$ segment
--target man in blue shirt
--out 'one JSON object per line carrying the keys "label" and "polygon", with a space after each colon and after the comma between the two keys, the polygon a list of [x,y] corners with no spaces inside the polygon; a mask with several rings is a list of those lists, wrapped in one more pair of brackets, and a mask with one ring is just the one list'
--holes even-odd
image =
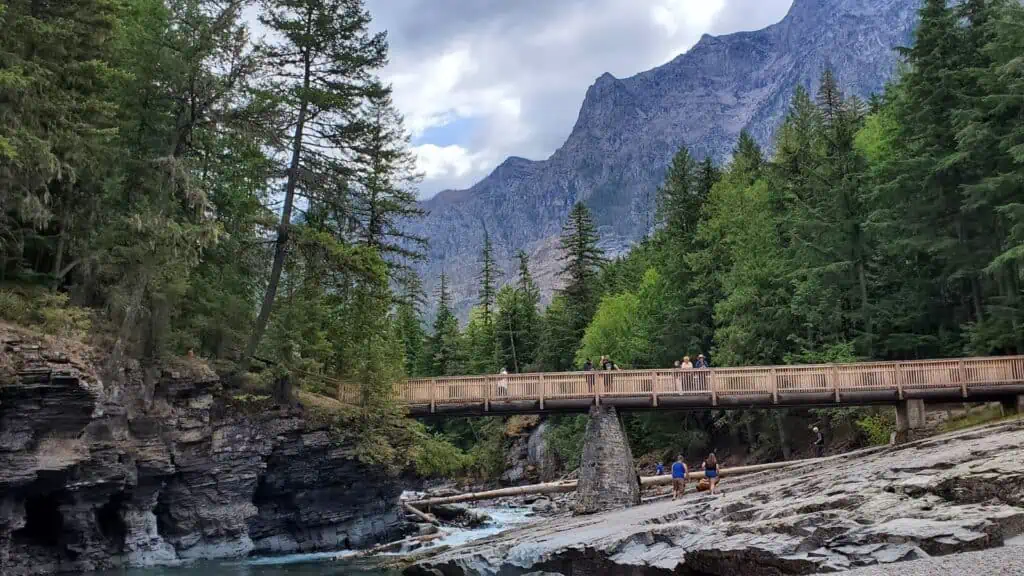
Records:
{"label": "man in blue shirt", "polygon": [[682,455],[678,455],[677,460],[672,466],[673,500],[675,500],[684,494],[687,474],[687,469]]}

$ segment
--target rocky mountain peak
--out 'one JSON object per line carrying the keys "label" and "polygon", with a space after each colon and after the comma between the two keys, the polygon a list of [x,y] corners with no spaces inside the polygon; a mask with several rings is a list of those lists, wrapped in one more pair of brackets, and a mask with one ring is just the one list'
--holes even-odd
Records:
{"label": "rocky mountain peak", "polygon": [[585,92],[576,124],[563,145],[549,159],[537,162],[511,157],[478,183],[466,191],[447,191],[426,203],[431,215],[414,225],[414,232],[430,238],[429,260],[421,269],[427,289],[433,288],[443,268],[451,274],[454,299],[461,317],[465,318],[476,293],[474,262],[478,261],[484,228],[492,235],[498,257],[509,257],[522,248],[532,255],[545,296],[551,296],[557,277],[557,235],[572,203],[582,200],[593,210],[605,248],[621,253],[647,231],[656,191],[675,152],[685,144],[698,159],[708,154],[720,162],[727,160],[740,130],[748,130],[759,143],[768,147],[797,84],[813,89],[825,67],[833,68],[845,92],[865,97],[881,90],[896,66],[895,47],[909,44],[920,0],[796,0],[782,21],[762,30],[715,36],[705,34],[691,50],[656,68],[623,79],[604,73]]}

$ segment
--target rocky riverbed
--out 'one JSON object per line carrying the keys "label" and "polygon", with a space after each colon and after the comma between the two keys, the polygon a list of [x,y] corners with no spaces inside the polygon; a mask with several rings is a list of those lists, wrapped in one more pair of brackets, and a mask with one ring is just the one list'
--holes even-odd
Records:
{"label": "rocky riverbed", "polygon": [[771,575],[824,573],[998,547],[1024,533],[1024,423],[1018,422],[953,433],[879,451],[835,457],[819,465],[723,480],[723,496],[692,493],[679,502],[661,501],[619,511],[583,517],[564,517],[520,530],[513,530],[452,549],[424,553],[404,569],[407,576],[485,574],[515,576],[542,571],[569,576],[586,574]]}

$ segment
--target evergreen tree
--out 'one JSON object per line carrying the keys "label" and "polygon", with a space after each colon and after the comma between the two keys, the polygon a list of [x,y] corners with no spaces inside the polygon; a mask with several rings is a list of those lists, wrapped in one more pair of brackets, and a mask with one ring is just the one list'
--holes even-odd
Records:
{"label": "evergreen tree", "polygon": [[520,250],[517,254],[519,275],[515,292],[519,332],[520,336],[517,342],[517,353],[521,366],[531,366],[535,363],[541,328],[538,309],[541,297],[539,288],[534,280],[530,270],[529,255],[524,251]]}
{"label": "evergreen tree", "polygon": [[464,366],[462,360],[461,339],[458,323],[451,306],[451,297],[447,283],[447,275],[442,272],[438,290],[438,307],[429,344],[431,356],[431,376],[445,376],[462,374]]}
{"label": "evergreen tree", "polygon": [[495,264],[493,248],[489,235],[485,230],[483,246],[481,253],[481,268],[477,278],[480,285],[478,296],[478,302],[482,315],[481,320],[486,328],[493,324],[493,314],[495,310],[496,288],[497,277],[499,273]]}
{"label": "evergreen tree", "polygon": [[[425,212],[418,206],[415,186],[420,178],[415,169],[415,158],[407,147],[409,138],[402,125],[402,119],[394,107],[388,90],[381,90],[370,95],[365,110],[365,126],[354,147],[356,168],[353,205],[352,210],[357,226],[357,238],[366,245],[374,248],[387,259],[390,268],[407,268],[409,261],[423,260],[426,239],[410,234],[405,227],[411,220],[422,217]],[[400,272],[395,279],[401,282],[407,275]]]}
{"label": "evergreen tree", "polygon": [[256,350],[268,323],[287,254],[295,196],[305,199],[312,209],[324,210],[329,218],[349,212],[348,179],[353,175],[354,167],[345,161],[342,153],[350,148],[364,128],[357,114],[359,104],[366,98],[380,98],[385,91],[372,74],[386,63],[386,46],[384,33],[369,33],[370,18],[361,0],[262,0],[261,23],[280,38],[280,42],[263,47],[267,64],[273,72],[266,89],[270,96],[279,102],[288,128],[282,147],[289,154],[281,213],[270,276],[262,305],[242,361],[244,367]]}
{"label": "evergreen tree", "polygon": [[[598,294],[598,274],[605,261],[603,252],[598,246],[598,235],[589,210],[584,204],[578,202],[574,205],[562,230],[561,243],[563,267],[561,273],[564,285],[561,292],[565,299],[566,312],[569,316],[569,325],[576,342],[580,340],[596,309]],[[571,362],[571,357],[565,362]]]}

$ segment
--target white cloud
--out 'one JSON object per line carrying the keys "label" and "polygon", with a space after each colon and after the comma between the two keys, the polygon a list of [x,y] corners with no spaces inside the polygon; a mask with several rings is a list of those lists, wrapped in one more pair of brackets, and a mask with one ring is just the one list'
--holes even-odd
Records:
{"label": "white cloud", "polygon": [[572,127],[587,87],[605,71],[624,78],[665,62],[692,46],[704,32],[720,33],[761,27],[782,17],[792,0],[517,0],[367,0],[376,25],[388,29],[392,60],[384,75],[393,83],[395,100],[414,136],[464,119],[473,121],[450,125],[468,131],[441,146],[425,141],[414,149],[425,177],[420,193],[426,197],[446,187],[470,187],[510,154],[541,160],[549,155],[564,141]]}
{"label": "white cloud", "polygon": [[418,167],[425,179],[458,179],[472,172],[474,168],[474,156],[464,147],[457,145],[438,146],[433,144],[423,144],[412,148],[412,152],[416,155]]}

